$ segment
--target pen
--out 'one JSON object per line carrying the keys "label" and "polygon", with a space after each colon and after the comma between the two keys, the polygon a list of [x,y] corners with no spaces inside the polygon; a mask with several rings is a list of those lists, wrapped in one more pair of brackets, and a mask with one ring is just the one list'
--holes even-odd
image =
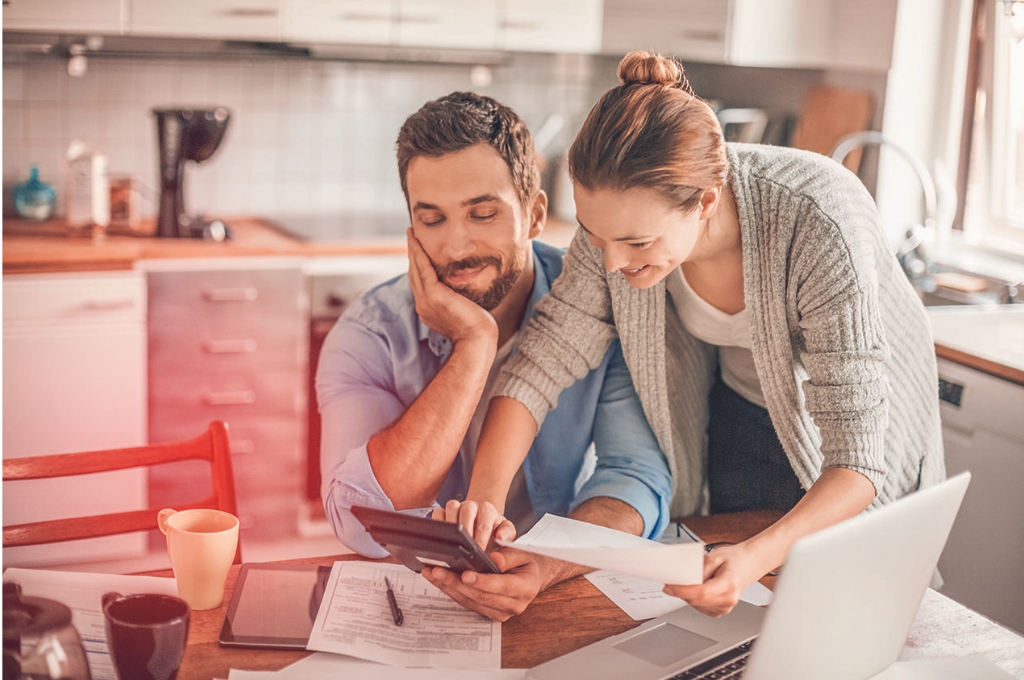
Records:
{"label": "pen", "polygon": [[387,596],[392,615],[396,626],[401,626],[404,621],[404,616],[397,603],[394,592],[390,583],[389,579],[385,576],[385,582],[387,590]]}

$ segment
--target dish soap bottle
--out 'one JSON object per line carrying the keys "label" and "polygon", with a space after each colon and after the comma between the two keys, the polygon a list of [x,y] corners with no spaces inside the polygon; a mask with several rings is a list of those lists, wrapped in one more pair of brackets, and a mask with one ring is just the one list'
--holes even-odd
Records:
{"label": "dish soap bottle", "polygon": [[17,213],[23,217],[34,220],[45,220],[50,218],[53,212],[56,200],[56,193],[54,188],[40,180],[37,166],[32,166],[28,180],[18,184],[14,191],[14,202]]}

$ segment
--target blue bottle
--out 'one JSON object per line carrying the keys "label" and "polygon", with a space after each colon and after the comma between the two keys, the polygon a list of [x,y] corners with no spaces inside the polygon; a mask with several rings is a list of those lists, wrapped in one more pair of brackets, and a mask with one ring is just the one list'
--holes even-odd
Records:
{"label": "blue bottle", "polygon": [[17,185],[14,190],[14,202],[17,213],[23,217],[34,220],[45,220],[50,218],[53,213],[56,202],[56,193],[53,187],[43,182],[39,178],[38,167],[32,166],[29,179]]}

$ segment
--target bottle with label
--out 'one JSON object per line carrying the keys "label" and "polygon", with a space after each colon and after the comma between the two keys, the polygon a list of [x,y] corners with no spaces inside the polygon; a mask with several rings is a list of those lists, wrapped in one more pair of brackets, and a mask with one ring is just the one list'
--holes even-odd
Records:
{"label": "bottle with label", "polygon": [[67,155],[67,183],[65,215],[68,227],[74,232],[80,231],[88,234],[98,228],[102,233],[110,224],[110,194],[106,155],[87,146],[76,139],[69,147]]}
{"label": "bottle with label", "polygon": [[43,182],[39,178],[38,166],[31,166],[29,179],[18,184],[14,190],[14,202],[17,213],[24,218],[41,221],[49,219],[52,215],[56,201],[56,193],[53,187]]}

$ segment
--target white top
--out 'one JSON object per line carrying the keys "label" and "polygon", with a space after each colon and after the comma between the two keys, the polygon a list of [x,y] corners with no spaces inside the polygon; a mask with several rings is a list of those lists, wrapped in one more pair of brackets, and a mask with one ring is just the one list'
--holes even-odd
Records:
{"label": "white top", "polygon": [[666,279],[667,291],[686,330],[701,340],[718,347],[720,366],[724,383],[747,400],[764,408],[765,402],[760,382],[754,364],[750,328],[746,307],[735,314],[728,314],[718,309],[699,296],[689,285],[680,267]]}

